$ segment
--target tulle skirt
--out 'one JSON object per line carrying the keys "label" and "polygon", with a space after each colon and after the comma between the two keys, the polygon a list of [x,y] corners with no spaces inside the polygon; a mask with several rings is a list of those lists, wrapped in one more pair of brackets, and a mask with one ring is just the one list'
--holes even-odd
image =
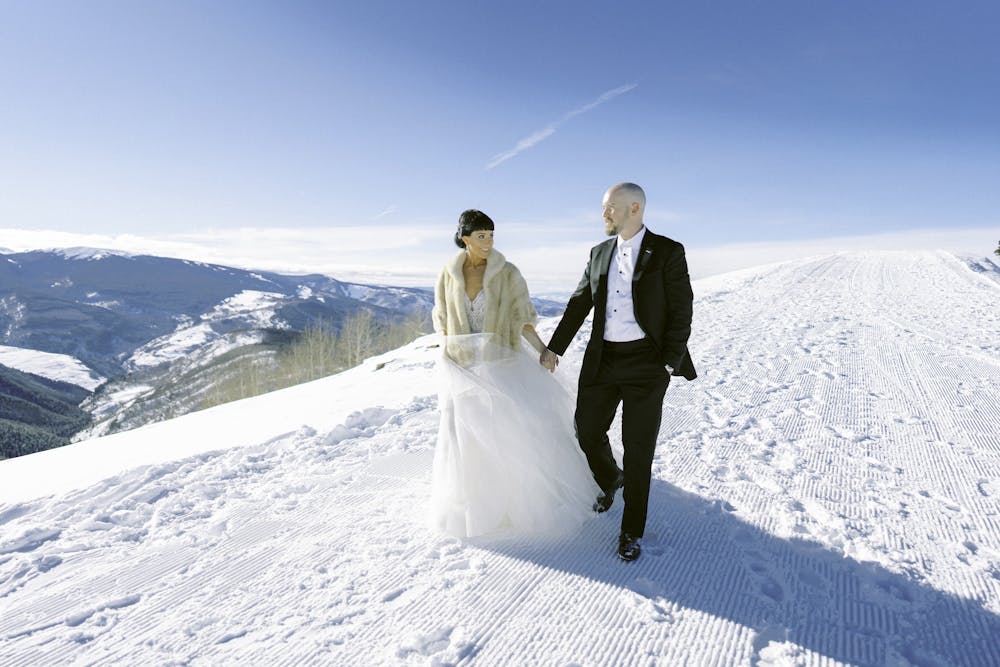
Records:
{"label": "tulle skirt", "polygon": [[533,354],[497,344],[490,333],[448,337],[439,364],[439,405],[441,416],[433,467],[430,520],[434,527],[458,537],[504,532],[560,532],[575,527],[592,515],[592,505],[599,491],[573,433],[573,397],[543,368]]}

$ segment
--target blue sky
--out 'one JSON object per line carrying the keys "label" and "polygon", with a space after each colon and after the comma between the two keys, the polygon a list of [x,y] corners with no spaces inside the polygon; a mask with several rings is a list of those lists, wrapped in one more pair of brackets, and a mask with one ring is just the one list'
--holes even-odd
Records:
{"label": "blue sky", "polygon": [[980,229],[991,239],[1000,225],[1000,45],[995,37],[1000,5],[988,2],[715,2],[681,3],[501,2],[21,2],[0,2],[0,228],[118,236],[160,237],[239,229],[366,229],[372,254],[435,244],[446,254],[454,221],[462,208],[481,207],[498,222],[498,248],[585,246],[601,239],[600,200],[607,185],[630,179],[647,188],[650,227],[694,247],[952,229]]}

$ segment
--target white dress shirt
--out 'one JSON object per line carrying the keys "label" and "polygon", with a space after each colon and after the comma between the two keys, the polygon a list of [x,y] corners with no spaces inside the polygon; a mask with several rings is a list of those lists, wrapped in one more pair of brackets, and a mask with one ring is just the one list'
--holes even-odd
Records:
{"label": "white dress shirt", "polygon": [[619,234],[616,244],[616,250],[610,265],[608,275],[608,295],[604,336],[604,340],[615,342],[626,342],[645,338],[645,333],[635,319],[632,294],[632,279],[646,229],[644,225],[632,238],[625,242]]}

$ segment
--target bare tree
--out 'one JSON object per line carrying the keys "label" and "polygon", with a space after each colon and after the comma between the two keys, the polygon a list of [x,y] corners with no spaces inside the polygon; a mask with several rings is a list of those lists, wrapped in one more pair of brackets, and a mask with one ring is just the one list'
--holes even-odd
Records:
{"label": "bare tree", "polygon": [[377,323],[371,311],[366,309],[359,311],[345,320],[341,328],[339,352],[344,367],[352,367],[359,364],[372,354],[372,350],[375,348],[378,329]]}
{"label": "bare tree", "polygon": [[230,368],[226,378],[220,382],[204,401],[201,407],[208,407],[315,380],[358,365],[367,358],[402,346],[430,330],[429,314],[416,311],[399,322],[380,322],[370,310],[361,310],[345,319],[338,333],[330,322],[320,321],[309,326],[293,344],[274,358],[244,358]]}
{"label": "bare tree", "polygon": [[286,381],[285,386],[306,382],[335,373],[343,368],[338,359],[339,340],[331,324],[325,321],[321,321],[307,327],[297,342],[280,356],[279,367]]}

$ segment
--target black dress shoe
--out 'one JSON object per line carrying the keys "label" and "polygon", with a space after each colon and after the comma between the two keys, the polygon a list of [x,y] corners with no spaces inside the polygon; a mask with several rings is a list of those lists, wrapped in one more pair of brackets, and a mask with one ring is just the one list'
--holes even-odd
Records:
{"label": "black dress shoe", "polygon": [[612,506],[615,494],[618,489],[623,487],[624,483],[624,478],[623,473],[619,473],[613,486],[609,491],[605,491],[598,495],[593,506],[593,511],[600,513],[604,513]]}
{"label": "black dress shoe", "polygon": [[622,532],[619,537],[619,542],[618,553],[621,560],[628,562],[636,560],[641,555],[641,547],[639,543],[639,539],[626,532]]}

